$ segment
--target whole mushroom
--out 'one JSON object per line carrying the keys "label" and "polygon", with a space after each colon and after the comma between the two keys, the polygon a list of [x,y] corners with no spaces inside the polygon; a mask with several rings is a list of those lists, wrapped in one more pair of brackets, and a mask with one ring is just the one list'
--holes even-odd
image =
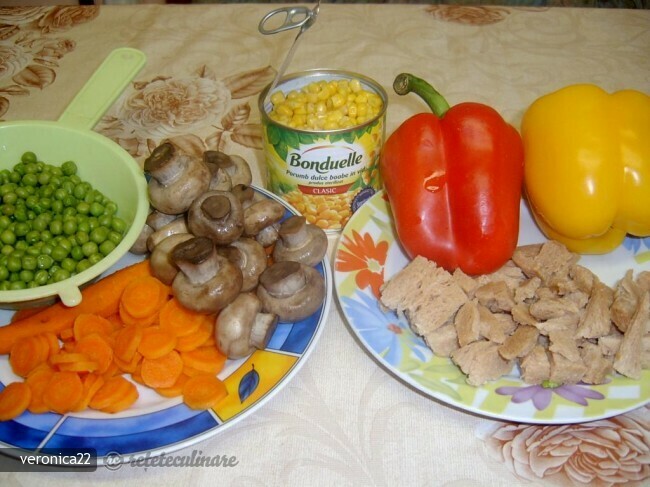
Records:
{"label": "whole mushroom", "polygon": [[147,240],[147,247],[149,252],[153,252],[154,248],[162,241],[171,235],[178,234],[188,233],[188,228],[185,215],[179,215],[173,220],[154,231],[149,236]]}
{"label": "whole mushroom", "polygon": [[172,259],[172,251],[177,245],[194,237],[188,233],[177,233],[169,236],[158,243],[154,248],[149,257],[152,275],[165,284],[171,285],[179,270],[179,269]]}
{"label": "whole mushroom", "polygon": [[243,278],[242,292],[252,291],[258,284],[260,275],[267,268],[267,255],[263,246],[256,241],[250,238],[242,237],[227,246],[222,246],[217,248],[217,252],[227,258],[233,263],[239,267],[242,272]]}
{"label": "whole mushroom", "polygon": [[239,184],[232,187],[231,191],[239,200],[244,210],[254,203],[255,190],[251,186],[242,184]]}
{"label": "whole mushroom", "polygon": [[264,349],[276,328],[278,321],[278,317],[272,314],[262,312],[262,304],[256,295],[251,293],[241,293],[228,305],[218,315],[215,326],[215,340],[220,351],[230,359],[237,359],[245,357],[257,349]]}
{"label": "whole mushroom", "polygon": [[[235,155],[229,155],[219,151],[209,150],[204,152],[203,159],[208,165],[213,165],[225,172],[228,176],[232,187],[239,184],[250,185],[252,181],[252,174],[249,165],[242,157]],[[217,172],[216,169],[212,173]]]}
{"label": "whole mushroom", "polygon": [[238,199],[233,193],[225,191],[208,191],[199,196],[192,204],[188,212],[187,218],[189,231],[197,236],[209,237],[218,245],[226,245],[232,243],[240,237],[244,229],[243,209]]}
{"label": "whole mushroom", "polygon": [[173,280],[172,285],[172,291],[181,304],[189,309],[202,313],[210,314],[218,312],[234,300],[241,290],[242,282],[242,274],[239,268],[224,257],[218,254],[212,240],[206,237],[194,237],[175,246],[172,252],[171,258],[173,262],[180,270]]}
{"label": "whole mushroom", "polygon": [[244,235],[254,237],[262,246],[267,247],[275,243],[278,237],[278,230],[281,220],[284,216],[286,210],[284,206],[276,200],[270,199],[262,199],[252,204],[244,209]]}
{"label": "whole mushroom", "polygon": [[160,212],[168,214],[180,214],[187,211],[194,199],[206,191],[209,186],[211,175],[208,166],[200,159],[182,151],[170,143],[166,142],[156,147],[152,153],[144,162],[144,169],[151,177],[148,186],[149,199],[152,206]]}
{"label": "whole mushroom", "polygon": [[320,262],[326,254],[328,245],[328,239],[326,234],[323,229],[315,225],[307,223],[306,219],[302,216],[294,215],[283,221],[279,228],[278,233],[279,237],[273,251],[273,257],[276,262],[283,261],[295,261],[309,266],[313,266]]}
{"label": "whole mushroom", "polygon": [[323,303],[325,296],[325,282],[323,277],[315,268],[293,261],[275,262],[261,274],[257,294],[265,312],[276,314],[280,321],[291,322],[299,321],[313,314]]}

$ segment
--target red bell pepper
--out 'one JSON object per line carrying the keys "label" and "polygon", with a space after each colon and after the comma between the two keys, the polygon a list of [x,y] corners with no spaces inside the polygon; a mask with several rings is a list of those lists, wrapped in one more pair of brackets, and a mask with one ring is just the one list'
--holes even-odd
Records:
{"label": "red bell pepper", "polygon": [[468,102],[450,107],[444,98],[426,82],[409,74],[401,74],[395,80],[394,89],[401,96],[413,91],[427,102],[433,113],[420,113],[406,120],[386,141],[380,159],[380,171],[393,214],[398,238],[409,258],[421,255],[450,271],[459,268],[471,276],[496,271],[511,258],[518,242],[520,205],[523,177],[523,145],[519,133],[492,108],[483,104]]}

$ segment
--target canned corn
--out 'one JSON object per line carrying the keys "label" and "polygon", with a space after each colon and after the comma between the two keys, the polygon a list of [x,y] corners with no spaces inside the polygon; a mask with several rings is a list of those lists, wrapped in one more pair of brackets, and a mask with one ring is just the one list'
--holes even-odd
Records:
{"label": "canned corn", "polygon": [[[319,70],[301,72],[283,77],[270,97],[267,88],[259,96],[259,107],[262,121],[265,157],[269,175],[269,189],[293,206],[310,222],[329,232],[340,231],[355,210],[381,187],[378,167],[379,154],[385,138],[385,119],[387,96],[383,88],[374,81],[362,75],[339,70]],[[309,129],[307,125],[289,126],[289,120],[281,120],[273,111],[274,107],[271,99],[291,99],[294,94],[320,84],[326,83],[335,88],[340,83],[346,87],[351,87],[350,100],[354,99],[354,90],[366,98],[368,93],[378,105],[371,116],[352,126],[343,124],[342,116],[349,120],[348,113],[338,113],[332,118],[344,128],[331,129],[327,128]],[[306,111],[300,106],[296,106],[296,110]],[[341,103],[335,96],[334,104]]]}

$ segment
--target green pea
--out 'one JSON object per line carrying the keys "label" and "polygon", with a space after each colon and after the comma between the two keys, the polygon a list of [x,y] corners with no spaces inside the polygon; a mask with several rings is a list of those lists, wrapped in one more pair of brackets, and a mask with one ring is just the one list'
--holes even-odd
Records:
{"label": "green pea", "polygon": [[34,275],[34,282],[35,282],[40,286],[47,284],[48,279],[49,277],[49,273],[45,270],[38,270]]}
{"label": "green pea", "polygon": [[100,244],[106,240],[108,236],[109,230],[105,227],[99,226],[90,232],[90,237],[91,241],[96,242],[94,243]]}
{"label": "green pea", "polygon": [[42,254],[37,257],[37,268],[40,269],[46,270],[51,268],[54,263],[54,260],[50,255],[46,254]]}
{"label": "green pea", "polygon": [[49,225],[49,230],[52,234],[53,235],[60,235],[63,231],[63,224],[61,220],[53,220]]}
{"label": "green pea", "polygon": [[9,290],[22,290],[27,288],[27,286],[25,282],[20,280],[15,280],[17,281],[12,281],[9,286]]}
{"label": "green pea", "polygon": [[106,240],[100,244],[99,249],[101,254],[105,256],[107,255],[114,250],[116,246],[113,242],[109,240]]}
{"label": "green pea", "polygon": [[104,256],[100,253],[99,252],[89,256],[88,259],[92,266],[93,265],[94,265],[103,259]]}
{"label": "green pea", "polygon": [[29,282],[33,280],[34,278],[34,272],[31,270],[22,270],[20,273],[20,280],[24,282]]}
{"label": "green pea", "polygon": [[69,252],[74,244],[70,241],[70,239],[63,236],[59,236],[57,241],[57,245],[61,246]]}
{"label": "green pea", "polygon": [[6,193],[3,197],[3,203],[6,204],[15,204],[18,199],[18,194],[14,191]]}
{"label": "green pea", "polygon": [[25,222],[20,221],[19,220],[14,227],[14,232],[17,238],[18,237],[24,237],[30,232],[31,228],[29,224]]}
{"label": "green pea", "polygon": [[15,248],[11,245],[3,245],[1,249],[0,250],[0,254],[5,256],[9,255],[14,252]]}
{"label": "green pea", "polygon": [[77,224],[76,220],[72,219],[68,220],[63,221],[63,233],[66,235],[72,235],[76,233],[77,231]]}
{"label": "green pea", "polygon": [[116,245],[120,243],[121,242],[123,237],[120,233],[113,230],[111,230],[108,235],[108,240],[112,242]]}
{"label": "green pea", "polygon": [[21,181],[22,183],[23,184],[27,186],[34,187],[39,183],[39,179],[37,175],[33,173],[28,173],[23,176]]}
{"label": "green pea", "polygon": [[90,214],[96,217],[103,215],[105,209],[103,205],[102,204],[95,201],[90,206]]}
{"label": "green pea", "polygon": [[77,170],[77,168],[76,164],[72,161],[66,161],[61,165],[61,169],[64,175],[70,176],[76,174]]}
{"label": "green pea", "polygon": [[55,200],[57,199],[53,200],[51,205],[52,211],[58,214],[62,213],[64,206],[62,201],[60,200]]}
{"label": "green pea", "polygon": [[21,158],[21,162],[24,163],[35,163],[38,159],[35,153],[30,151],[27,151],[22,154]]}
{"label": "green pea", "polygon": [[82,201],[78,203],[76,207],[77,213],[81,214],[86,215],[90,213],[90,204],[87,203],[83,201]]}
{"label": "green pea", "polygon": [[12,245],[16,242],[16,236],[13,231],[12,231],[8,229],[4,229],[0,234],[0,241],[5,244]]}
{"label": "green pea", "polygon": [[14,205],[10,204],[3,204],[2,207],[2,214],[10,217],[14,215],[15,209]]}
{"label": "green pea", "polygon": [[[25,270],[35,270],[37,267],[37,257],[35,257],[31,255],[26,255],[22,257],[22,268]],[[23,279],[26,280],[32,280],[30,279]]]}
{"label": "green pea", "polygon": [[73,259],[68,257],[64,259],[63,259],[61,263],[61,268],[69,272],[69,273],[73,273],[76,269],[76,266],[77,262]]}
{"label": "green pea", "polygon": [[82,245],[88,242],[89,241],[89,237],[88,232],[78,230],[76,234],[75,235],[75,239],[78,245]]}
{"label": "green pea", "polygon": [[88,191],[90,186],[88,183],[82,182],[81,182],[74,187],[73,192],[74,197],[80,200],[83,200]]}
{"label": "green pea", "polygon": [[82,247],[79,245],[75,245],[70,251],[70,257],[76,261],[81,261],[85,256],[83,252]]}
{"label": "green pea", "polygon": [[85,256],[88,257],[98,252],[98,246],[94,241],[90,241],[82,245],[82,251]]}
{"label": "green pea", "polygon": [[39,185],[44,186],[45,186],[50,182],[51,178],[51,174],[48,172],[41,172],[37,177]]}
{"label": "green pea", "polygon": [[76,272],[78,273],[82,272],[91,267],[92,267],[92,265],[88,259],[83,259],[78,262],[77,261]]}
{"label": "green pea", "polygon": [[[30,194],[26,186],[20,186],[16,189],[15,193],[19,200],[20,199],[26,199],[29,195]],[[25,177],[29,176],[31,175],[27,175]]]}
{"label": "green pea", "polygon": [[116,213],[118,209],[117,204],[111,201],[109,201],[105,206],[105,214],[112,215]]}
{"label": "green pea", "polygon": [[49,230],[45,229],[46,230],[41,231],[40,235],[41,241],[45,242],[49,242],[52,238],[52,234]]}
{"label": "green pea", "polygon": [[[17,240],[14,246],[15,246],[16,251],[23,251],[27,249],[28,248],[28,244],[23,240]],[[23,252],[21,252],[21,256]]]}
{"label": "green pea", "polygon": [[10,173],[9,180],[12,183],[18,183],[22,179],[22,175],[19,172],[13,171]]}
{"label": "green pea", "polygon": [[11,223],[11,219],[5,215],[1,215],[0,218],[0,230],[4,230],[4,229],[8,228]]}
{"label": "green pea", "polygon": [[13,253],[7,257],[7,269],[11,272],[17,272],[21,270],[22,268],[22,258],[19,256],[14,255],[14,253]]}
{"label": "green pea", "polygon": [[65,258],[68,256],[69,250],[59,245],[56,245],[52,250],[51,257],[56,261],[60,262]]}
{"label": "green pea", "polygon": [[70,276],[70,272],[66,270],[61,268],[54,272],[51,276],[54,282],[59,282],[63,280],[68,279]]}
{"label": "green pea", "polygon": [[91,231],[90,224],[88,220],[89,219],[82,219],[78,220],[78,231],[88,233]]}
{"label": "green pea", "polygon": [[0,266],[0,281],[5,281],[9,276],[9,272],[6,266]]}

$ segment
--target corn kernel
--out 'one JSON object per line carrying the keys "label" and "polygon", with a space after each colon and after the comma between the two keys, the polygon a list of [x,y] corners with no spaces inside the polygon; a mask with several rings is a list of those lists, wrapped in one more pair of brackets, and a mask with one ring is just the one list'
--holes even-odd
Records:
{"label": "corn kernel", "polygon": [[277,105],[283,103],[286,99],[283,92],[279,91],[275,92],[271,95],[270,100],[273,105]]}

